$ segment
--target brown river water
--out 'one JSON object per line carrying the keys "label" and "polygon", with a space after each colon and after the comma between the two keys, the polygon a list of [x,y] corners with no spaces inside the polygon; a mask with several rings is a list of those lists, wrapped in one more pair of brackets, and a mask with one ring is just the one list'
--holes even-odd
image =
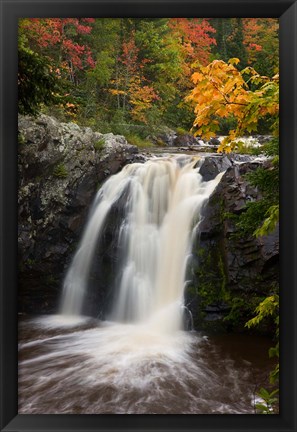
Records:
{"label": "brown river water", "polygon": [[228,334],[208,336],[198,332],[179,331],[174,334],[158,334],[145,326],[104,322],[88,318],[67,319],[58,315],[30,318],[21,318],[19,322],[19,414],[254,414],[255,392],[267,384],[267,379],[272,366],[268,358],[268,352],[271,342],[264,337]]}

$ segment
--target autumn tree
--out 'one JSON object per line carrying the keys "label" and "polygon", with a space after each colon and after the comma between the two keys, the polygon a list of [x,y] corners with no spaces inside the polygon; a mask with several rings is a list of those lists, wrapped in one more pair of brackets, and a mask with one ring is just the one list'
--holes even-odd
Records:
{"label": "autumn tree", "polygon": [[[240,71],[234,66],[239,63],[239,59],[233,58],[227,63],[221,60],[215,60],[205,67],[201,66],[191,77],[195,86],[191,93],[186,98],[193,103],[196,117],[194,123],[194,127],[197,128],[196,134],[208,139],[215,135],[219,129],[219,118],[225,118],[232,117],[236,122],[236,128],[229,131],[229,135],[223,140],[219,150],[229,152],[233,150],[235,146],[235,138],[240,137],[247,133],[256,132],[259,120],[268,116],[273,120],[271,129],[274,134],[278,135],[279,91],[279,77],[277,73],[272,79],[265,76],[261,76],[252,67],[247,67]],[[250,85],[256,86],[255,90],[251,90]]]}
{"label": "autumn tree", "polygon": [[136,31],[135,36],[137,45],[139,49],[139,58],[144,62],[143,73],[148,81],[149,85],[153,87],[154,91],[158,96],[155,100],[151,108],[148,113],[148,119],[150,124],[155,126],[161,123],[162,121],[167,122],[167,111],[169,107],[173,102],[178,92],[178,88],[177,83],[182,73],[182,58],[179,45],[174,37],[168,24],[168,19],[163,18],[159,19],[153,19],[135,20]]}
{"label": "autumn tree", "polygon": [[269,18],[265,19],[255,18],[244,18],[243,23],[244,40],[243,42],[246,47],[248,58],[248,64],[253,66],[261,75],[267,75],[271,77],[277,73],[279,65],[279,40],[278,33],[279,25],[277,19]]}
{"label": "autumn tree", "polygon": [[118,59],[116,78],[112,82],[113,86],[110,88],[110,92],[117,97],[117,108],[122,110],[124,117],[127,110],[132,119],[138,121],[146,123],[147,122],[146,115],[154,100],[158,99],[158,95],[151,84],[149,79],[144,75],[144,66],[151,61],[145,58],[141,58],[139,54],[139,49],[136,44],[135,35],[135,30],[133,30],[123,39],[121,54]]}
{"label": "autumn tree", "polygon": [[19,67],[18,73],[19,93],[19,106],[20,112],[29,113],[37,113],[42,104],[47,105],[59,105],[65,109],[75,107],[71,93],[70,84],[77,86],[80,81],[80,72],[88,68],[93,68],[95,64],[90,49],[86,44],[82,44],[81,38],[92,31],[91,25],[95,20],[91,18],[80,19],[70,18],[49,18],[43,19],[32,18],[19,20],[19,45],[18,49]]}
{"label": "autumn tree", "polygon": [[169,20],[169,25],[176,37],[178,37],[180,41],[186,66],[184,71],[188,77],[192,73],[191,64],[197,62],[202,65],[205,65],[209,63],[211,52],[211,47],[217,43],[213,35],[216,30],[212,27],[207,19],[190,18],[192,19],[184,18],[173,18]]}
{"label": "autumn tree", "polygon": [[64,73],[73,83],[78,84],[78,71],[90,67],[94,67],[95,65],[90,48],[85,44],[81,43],[80,37],[91,33],[92,29],[93,18],[48,18],[42,19],[33,18],[21,20],[20,24],[21,28],[26,33],[29,45],[32,49],[41,55],[48,57],[54,64],[55,68],[54,72],[59,75]]}
{"label": "autumn tree", "polygon": [[[258,171],[253,177],[252,181],[262,189],[264,199],[258,203],[252,203],[241,219],[242,227],[249,227],[253,221],[254,233],[258,235],[264,235],[274,229],[278,220],[279,209],[278,204],[277,186],[279,173],[278,160],[278,136],[279,114],[279,78],[278,74],[271,78],[259,75],[253,68],[248,67],[240,71],[234,66],[240,61],[235,58],[226,63],[217,59],[205,67],[201,67],[192,77],[195,87],[187,98],[189,101],[193,102],[196,117],[193,125],[197,129],[196,134],[208,139],[216,134],[219,128],[219,118],[233,117],[236,122],[236,127],[229,131],[229,135],[224,139],[217,151],[232,152],[236,147],[238,138],[242,137],[246,132],[250,133],[256,131],[260,119],[269,116],[271,120],[271,132],[274,136],[274,139],[266,151],[273,159],[273,168],[269,171]],[[254,85],[255,89],[251,90],[250,85]]]}
{"label": "autumn tree", "polygon": [[60,81],[55,74],[52,73],[52,65],[48,59],[38,54],[31,49],[28,44],[28,40],[21,26],[19,29],[18,52],[18,109],[21,114],[37,115],[40,110],[42,105],[49,105],[61,102],[59,95],[62,91],[62,87]]}

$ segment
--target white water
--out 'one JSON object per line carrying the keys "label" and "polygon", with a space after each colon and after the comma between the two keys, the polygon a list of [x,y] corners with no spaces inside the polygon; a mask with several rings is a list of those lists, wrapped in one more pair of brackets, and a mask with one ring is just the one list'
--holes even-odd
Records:
{"label": "white water", "polygon": [[87,290],[87,280],[96,247],[112,206],[126,193],[127,197],[124,211],[125,215],[120,228],[118,242],[123,255],[118,277],[119,281],[110,320],[117,322],[144,323],[158,332],[174,332],[182,328],[183,298],[187,261],[191,252],[191,241],[200,219],[201,208],[214,190],[223,174],[219,174],[213,181],[203,182],[198,168],[194,168],[198,161],[189,156],[179,156],[168,158],[155,158],[143,164],[139,163],[125,166],[121,172],[107,180],[98,193],[92,208],[88,222],[79,247],[65,279],[62,304],[62,313],[66,315],[80,315]]}
{"label": "white water", "polygon": [[143,323],[133,324],[113,323],[57,315],[20,321],[19,358],[19,414],[254,414],[254,391],[263,386],[269,370],[267,363],[268,342],[263,347],[263,340],[252,342],[240,335],[239,354],[232,338],[228,345],[228,339],[231,335],[225,337],[226,341],[210,340],[194,332],[177,331],[173,334],[158,333]]}

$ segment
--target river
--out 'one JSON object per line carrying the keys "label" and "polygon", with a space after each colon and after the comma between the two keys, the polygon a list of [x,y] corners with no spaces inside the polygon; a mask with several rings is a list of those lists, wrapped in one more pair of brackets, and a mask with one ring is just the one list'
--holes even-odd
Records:
{"label": "river", "polygon": [[207,335],[202,333],[180,331],[172,335],[162,335],[154,333],[144,327],[126,324],[115,324],[82,317],[77,320],[56,315],[31,318],[21,318],[19,328],[19,414],[32,414],[254,414],[255,392],[262,386],[266,386],[268,376],[272,366],[268,358],[268,349],[271,343],[265,337],[228,334],[222,335]]}

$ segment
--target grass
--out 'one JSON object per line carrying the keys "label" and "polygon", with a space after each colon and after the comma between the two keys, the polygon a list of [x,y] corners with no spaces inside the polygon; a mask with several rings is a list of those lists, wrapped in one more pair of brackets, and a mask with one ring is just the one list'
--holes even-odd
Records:
{"label": "grass", "polygon": [[135,134],[126,134],[125,137],[129,144],[131,144],[136,146],[139,148],[144,148],[151,147],[154,145],[148,140],[144,139],[139,136]]}
{"label": "grass", "polygon": [[95,144],[94,142],[94,147],[96,151],[101,151],[103,148],[105,143],[105,139],[103,138],[99,139]]}

